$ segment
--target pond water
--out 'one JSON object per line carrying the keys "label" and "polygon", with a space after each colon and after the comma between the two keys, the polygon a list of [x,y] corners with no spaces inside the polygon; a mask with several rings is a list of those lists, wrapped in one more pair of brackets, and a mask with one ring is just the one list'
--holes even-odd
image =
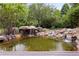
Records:
{"label": "pond water", "polygon": [[17,39],[7,42],[4,42],[0,43],[0,51],[74,51],[73,46],[72,47],[71,43],[65,43],[61,41],[58,41],[52,38],[44,37],[35,37],[31,38],[27,38]]}
{"label": "pond water", "polygon": [[26,46],[22,44],[19,44],[15,45],[12,49],[12,51],[25,51]]}
{"label": "pond water", "polygon": [[25,51],[25,45],[21,44],[18,44],[12,47],[6,48],[8,47],[2,47],[4,48],[0,47],[0,51]]}

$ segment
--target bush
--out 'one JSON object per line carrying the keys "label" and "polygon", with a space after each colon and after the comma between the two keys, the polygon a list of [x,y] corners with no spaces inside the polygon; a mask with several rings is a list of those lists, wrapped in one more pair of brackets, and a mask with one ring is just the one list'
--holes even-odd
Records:
{"label": "bush", "polygon": [[79,26],[79,6],[74,8],[73,9],[72,7],[68,13],[68,17],[70,21],[70,26],[71,28],[75,28],[75,27]]}

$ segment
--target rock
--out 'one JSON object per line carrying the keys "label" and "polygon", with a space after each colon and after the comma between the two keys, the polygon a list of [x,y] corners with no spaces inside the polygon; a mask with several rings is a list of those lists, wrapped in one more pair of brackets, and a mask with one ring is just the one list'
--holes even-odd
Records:
{"label": "rock", "polygon": [[22,37],[20,36],[22,35],[18,34],[14,36],[16,36],[16,39],[20,39]]}
{"label": "rock", "polygon": [[0,36],[0,40],[7,41],[7,40],[6,36]]}

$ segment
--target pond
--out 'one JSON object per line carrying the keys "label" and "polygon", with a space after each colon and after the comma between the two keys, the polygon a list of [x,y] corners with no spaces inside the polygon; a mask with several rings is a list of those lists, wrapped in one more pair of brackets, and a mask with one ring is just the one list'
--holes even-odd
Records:
{"label": "pond", "polygon": [[0,43],[0,51],[74,51],[73,46],[72,47],[71,43],[67,43],[60,41],[57,40],[52,38],[46,37],[28,37],[26,38],[16,39],[6,42],[4,42]]}

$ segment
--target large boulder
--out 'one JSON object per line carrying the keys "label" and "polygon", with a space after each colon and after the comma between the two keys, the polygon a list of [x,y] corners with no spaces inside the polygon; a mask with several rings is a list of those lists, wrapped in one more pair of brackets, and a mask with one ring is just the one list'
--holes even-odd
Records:
{"label": "large boulder", "polygon": [[5,36],[0,36],[0,40],[7,41],[7,37]]}

